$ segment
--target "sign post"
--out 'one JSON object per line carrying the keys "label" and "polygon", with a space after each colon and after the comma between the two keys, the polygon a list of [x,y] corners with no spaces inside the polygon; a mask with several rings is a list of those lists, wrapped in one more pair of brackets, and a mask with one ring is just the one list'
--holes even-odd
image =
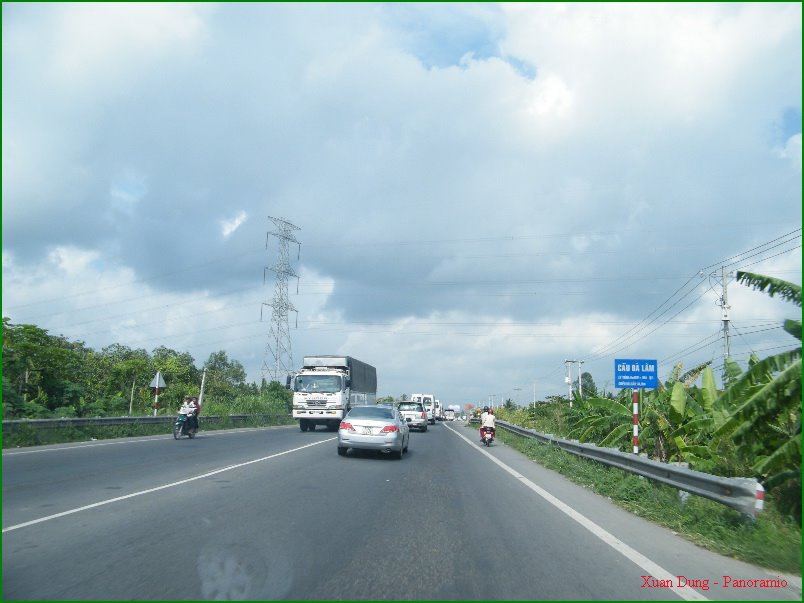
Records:
{"label": "sign post", "polygon": [[639,454],[639,389],[649,388],[654,390],[658,385],[658,362],[654,359],[615,359],[615,387],[632,389],[633,419],[633,454]]}
{"label": "sign post", "polygon": [[160,389],[163,389],[167,386],[162,376],[160,371],[157,372],[150,384],[150,388],[155,391],[155,399],[153,407],[153,416],[156,416],[159,406],[158,398]]}
{"label": "sign post", "polygon": [[633,416],[633,453],[638,455],[639,451],[639,393],[635,388],[632,392]]}

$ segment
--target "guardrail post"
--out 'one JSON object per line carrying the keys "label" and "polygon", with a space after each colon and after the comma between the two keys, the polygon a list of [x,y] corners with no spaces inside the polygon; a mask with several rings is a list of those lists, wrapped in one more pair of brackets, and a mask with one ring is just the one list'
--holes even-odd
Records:
{"label": "guardrail post", "polygon": [[764,495],[765,491],[763,486],[757,481],[756,488],[755,500],[754,513],[754,517],[764,510]]}
{"label": "guardrail post", "polygon": [[639,454],[639,439],[638,441],[639,433],[639,392],[636,390],[632,390],[633,414],[633,454]]}

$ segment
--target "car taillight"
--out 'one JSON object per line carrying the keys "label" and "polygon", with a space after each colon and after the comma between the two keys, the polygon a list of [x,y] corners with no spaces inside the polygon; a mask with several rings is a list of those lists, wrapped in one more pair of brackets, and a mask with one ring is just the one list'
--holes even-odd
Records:
{"label": "car taillight", "polygon": [[427,417],[426,412],[422,412],[421,414],[421,418],[425,418],[426,419]]}
{"label": "car taillight", "polygon": [[398,427],[395,425],[390,425],[383,427],[383,428],[380,433],[390,433],[399,431]]}
{"label": "car taillight", "polygon": [[339,429],[343,429],[351,431],[355,431],[353,427],[350,423],[343,421],[340,424]]}

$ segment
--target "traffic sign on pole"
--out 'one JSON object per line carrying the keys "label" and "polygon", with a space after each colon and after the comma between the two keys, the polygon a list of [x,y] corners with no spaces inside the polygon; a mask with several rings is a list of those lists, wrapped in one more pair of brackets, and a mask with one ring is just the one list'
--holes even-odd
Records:
{"label": "traffic sign on pole", "polygon": [[158,398],[159,396],[159,390],[165,388],[166,384],[162,376],[160,371],[157,372],[150,384],[150,388],[155,391],[155,399],[153,407],[154,410],[153,413],[156,417],[159,406]]}
{"label": "traffic sign on pole", "polygon": [[614,363],[615,371],[615,388],[641,388],[654,389],[658,387],[658,362],[654,359],[615,359]]}
{"label": "traffic sign on pole", "polygon": [[157,372],[150,384],[151,389],[163,389],[167,386],[162,376],[160,371]]}

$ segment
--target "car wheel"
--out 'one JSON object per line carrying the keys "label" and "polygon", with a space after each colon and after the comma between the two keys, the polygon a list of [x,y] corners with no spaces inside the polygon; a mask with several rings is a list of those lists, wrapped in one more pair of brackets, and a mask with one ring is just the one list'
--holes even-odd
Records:
{"label": "car wheel", "polygon": [[337,450],[339,456],[346,456],[347,450],[347,448],[345,447],[338,446]]}
{"label": "car wheel", "polygon": [[421,430],[423,433],[427,432],[428,426],[427,428],[427,424],[425,424],[422,428],[421,426]]}
{"label": "car wheel", "polygon": [[403,452],[401,448],[399,451],[392,451],[393,458],[397,460],[401,460],[403,457]]}

